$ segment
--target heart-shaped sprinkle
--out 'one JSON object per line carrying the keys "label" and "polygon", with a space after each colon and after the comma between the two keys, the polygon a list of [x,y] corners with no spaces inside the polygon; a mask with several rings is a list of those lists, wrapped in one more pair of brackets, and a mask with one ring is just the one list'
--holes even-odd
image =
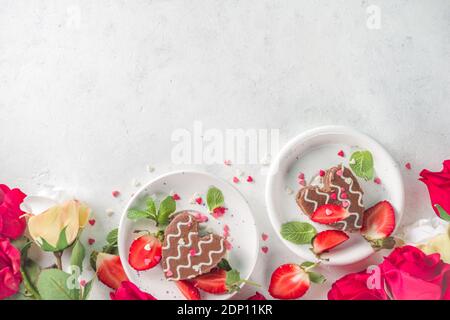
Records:
{"label": "heart-shaped sprinkle", "polygon": [[91,219],[88,221],[91,226],[94,226],[96,222],[96,220],[95,219]]}
{"label": "heart-shaped sprinkle", "polygon": [[333,214],[333,211],[327,208],[325,211],[325,213],[328,217],[329,216]]}
{"label": "heart-shaped sprinkle", "polygon": [[262,233],[261,237],[263,241],[266,241],[267,240],[269,236],[267,234],[263,233]]}
{"label": "heart-shaped sprinkle", "polygon": [[144,250],[149,251],[151,250],[151,247],[149,243],[148,243],[144,246]]}
{"label": "heart-shaped sprinkle", "polygon": [[263,246],[261,249],[261,250],[264,254],[268,254],[267,253],[269,249],[267,246]]}

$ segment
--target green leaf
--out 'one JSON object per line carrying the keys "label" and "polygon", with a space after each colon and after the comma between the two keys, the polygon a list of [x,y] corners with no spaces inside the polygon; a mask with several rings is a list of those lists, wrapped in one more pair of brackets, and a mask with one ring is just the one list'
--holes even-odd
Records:
{"label": "green leaf", "polygon": [[112,245],[116,245],[118,242],[118,228],[111,230],[108,234],[106,238],[107,242]]}
{"label": "green leaf", "polygon": [[158,216],[157,220],[158,224],[162,226],[166,226],[169,222],[169,216],[176,211],[176,203],[172,196],[167,196],[161,203],[158,212]]}
{"label": "green leaf", "polygon": [[308,272],[308,274],[310,281],[317,284],[321,284],[325,282],[326,280],[326,278],[322,275],[318,273],[314,272]]}
{"label": "green leaf", "polygon": [[226,259],[222,259],[218,264],[217,267],[223,270],[227,271],[231,271],[232,269],[232,268],[229,263]]}
{"label": "green leaf", "polygon": [[152,197],[150,197],[146,200],[147,210],[147,211],[151,216],[156,217],[157,217],[157,213],[156,206],[155,202]]}
{"label": "green leaf", "polygon": [[[70,263],[71,266],[77,266],[79,269],[80,273],[82,272],[83,268],[83,263],[85,256],[85,249],[83,245],[81,244],[80,240],[77,240],[72,250],[71,258]],[[74,272],[74,270],[71,271]]]}
{"label": "green leaf", "polygon": [[224,205],[224,198],[223,193],[219,189],[215,187],[212,187],[208,190],[206,199],[208,208],[211,212],[216,208],[220,207]]}
{"label": "green leaf", "polygon": [[302,244],[310,244],[313,238],[317,232],[315,228],[311,224],[304,222],[289,222],[284,224],[283,224],[280,231],[283,238],[295,244],[301,245]]}
{"label": "green leaf", "polygon": [[11,240],[11,244],[19,250],[21,254],[22,258],[26,258],[28,250],[30,247],[32,243],[27,237],[23,236],[19,238],[12,241]]}
{"label": "green leaf", "polygon": [[435,206],[439,212],[439,214],[440,218],[446,221],[450,222],[450,216],[439,204],[435,204]]}
{"label": "green leaf", "polygon": [[97,257],[99,252],[94,250],[94,251],[91,252],[89,261],[90,265],[94,271],[95,269],[96,271],[96,263]]}
{"label": "green leaf", "polygon": [[300,266],[304,269],[311,268],[317,264],[313,262],[305,261],[307,262],[303,262]]}
{"label": "green leaf", "polygon": [[40,248],[44,251],[49,252],[55,252],[62,251],[71,245],[71,242],[70,245],[67,241],[66,234],[66,230],[67,226],[61,230],[57,243],[55,248],[50,244],[43,238],[39,238],[41,242],[41,243],[38,244]]}
{"label": "green leaf", "polygon": [[364,151],[357,151],[352,154],[350,158],[350,167],[355,174],[356,175],[366,180],[366,181],[370,180],[374,178],[374,163],[373,158],[371,152],[366,150]]}
{"label": "green leaf", "polygon": [[37,284],[37,288],[43,300],[75,300],[78,298],[74,290],[68,288],[69,280],[70,275],[58,269],[46,269],[41,272],[38,279]]}
{"label": "green leaf", "polygon": [[83,289],[82,300],[87,300],[88,298],[93,285],[93,284],[95,277],[88,282],[86,284]]}
{"label": "green leaf", "polygon": [[137,220],[145,218],[150,218],[149,212],[137,209],[129,209],[127,215],[128,218],[132,220]]}
{"label": "green leaf", "polygon": [[28,259],[22,260],[21,273],[23,281],[23,284],[27,294],[28,295],[35,299],[39,299],[41,298],[36,286],[37,281],[41,272],[41,268],[34,260],[27,258]]}

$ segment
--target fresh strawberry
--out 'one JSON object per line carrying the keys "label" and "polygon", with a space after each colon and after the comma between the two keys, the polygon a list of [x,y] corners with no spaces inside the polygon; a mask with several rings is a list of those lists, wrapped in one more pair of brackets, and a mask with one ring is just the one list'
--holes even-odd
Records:
{"label": "fresh strawberry", "polygon": [[248,300],[266,300],[266,298],[261,293],[257,292],[256,291],[255,295],[252,296],[247,299]]}
{"label": "fresh strawberry", "polygon": [[228,292],[228,289],[226,285],[226,271],[222,269],[216,269],[211,272],[206,274],[201,275],[193,279],[194,286],[206,292],[213,294],[223,294]]}
{"label": "fresh strawberry", "polygon": [[318,223],[323,224],[332,224],[342,220],[348,217],[350,213],[346,209],[341,206],[333,204],[326,204],[319,207],[311,216],[311,220]]}
{"label": "fresh strawberry", "polygon": [[120,257],[118,256],[105,253],[98,253],[96,260],[96,267],[98,279],[107,286],[113,289],[118,289],[123,281],[128,281],[128,279],[121,264]]}
{"label": "fresh strawberry", "polygon": [[136,270],[141,271],[150,269],[157,265],[160,262],[162,253],[162,246],[160,241],[154,236],[150,234],[147,234],[140,237],[133,241],[130,248],[128,261],[131,266]]}
{"label": "fresh strawberry", "polygon": [[184,280],[179,280],[181,281],[176,281],[176,284],[178,288],[183,295],[188,300],[201,300],[201,298],[199,290],[194,286],[192,282]]}
{"label": "fresh strawberry", "polygon": [[[363,225],[361,229],[362,235],[368,240],[376,247],[389,248],[393,246],[393,240],[389,237],[395,229],[395,214],[394,209],[391,204],[387,201],[381,201],[374,206],[366,210],[364,214]],[[382,241],[387,238],[389,240]]]}
{"label": "fresh strawberry", "polygon": [[330,250],[348,240],[349,236],[345,232],[337,230],[326,230],[321,232],[316,235],[312,241],[312,249],[315,254],[318,255]]}
{"label": "fresh strawberry", "polygon": [[294,264],[284,264],[276,269],[272,274],[269,288],[269,292],[272,297],[279,299],[296,299],[302,297],[306,293],[310,286],[310,279],[308,274],[301,266]]}

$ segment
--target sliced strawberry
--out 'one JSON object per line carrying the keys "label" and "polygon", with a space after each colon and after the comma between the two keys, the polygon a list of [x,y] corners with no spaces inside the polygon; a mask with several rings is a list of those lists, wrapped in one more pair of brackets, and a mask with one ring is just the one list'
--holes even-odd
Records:
{"label": "sliced strawberry", "polygon": [[223,294],[228,292],[228,289],[226,285],[226,271],[222,269],[216,269],[211,272],[197,277],[193,279],[194,286],[206,292],[213,294]]}
{"label": "sliced strawberry", "polygon": [[361,233],[369,240],[374,240],[385,239],[391,235],[395,228],[395,213],[394,209],[391,204],[387,201],[381,201],[374,206],[366,210],[364,214],[363,223],[361,230]]}
{"label": "sliced strawberry", "polygon": [[345,219],[349,216],[349,212],[341,206],[333,204],[326,204],[319,207],[311,216],[311,220],[318,223],[323,224],[332,224]]}
{"label": "sliced strawberry", "polygon": [[348,240],[349,236],[345,232],[337,230],[325,230],[325,231],[318,233],[314,238],[312,242],[313,251],[317,256],[325,252],[330,250]]}
{"label": "sliced strawberry", "polygon": [[271,279],[269,288],[269,292],[272,297],[279,299],[296,299],[302,297],[306,293],[310,286],[310,279],[308,274],[301,266],[294,264],[284,264],[276,269],[273,273]]}
{"label": "sliced strawberry", "polygon": [[113,255],[105,253],[98,253],[96,261],[96,267],[98,279],[107,286],[113,289],[119,288],[122,282],[128,280],[121,263],[120,257]]}
{"label": "sliced strawberry", "polygon": [[201,300],[201,298],[199,290],[194,286],[192,282],[184,280],[179,280],[181,281],[176,281],[176,284],[178,288],[183,295],[188,300]]}
{"label": "sliced strawberry", "polygon": [[147,234],[140,237],[133,241],[130,248],[129,256],[128,260],[130,265],[136,270],[140,271],[147,270],[154,267],[160,262],[162,253],[162,246],[160,241],[153,235]]}

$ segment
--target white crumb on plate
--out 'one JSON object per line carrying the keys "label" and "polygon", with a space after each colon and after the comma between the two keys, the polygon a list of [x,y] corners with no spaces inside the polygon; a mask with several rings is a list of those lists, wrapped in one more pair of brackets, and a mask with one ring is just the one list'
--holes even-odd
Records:
{"label": "white crumb on plate", "polygon": [[288,195],[292,195],[294,193],[293,189],[287,186],[286,185],[285,190]]}

